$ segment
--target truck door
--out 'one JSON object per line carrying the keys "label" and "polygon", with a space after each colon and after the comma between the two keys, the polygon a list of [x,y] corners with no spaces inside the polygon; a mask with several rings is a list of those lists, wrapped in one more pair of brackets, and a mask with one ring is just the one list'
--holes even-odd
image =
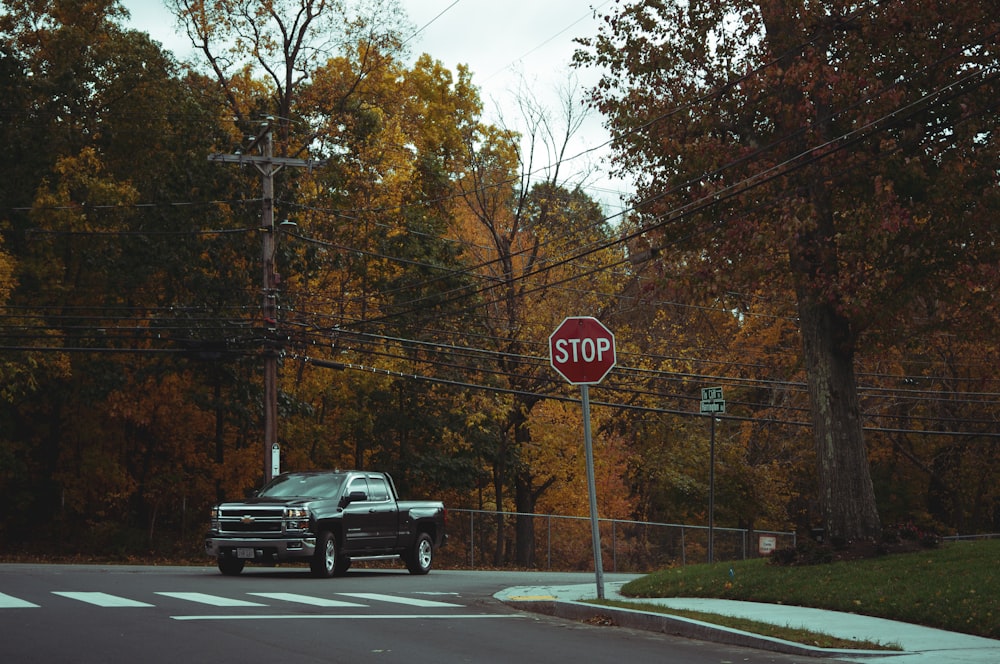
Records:
{"label": "truck door", "polygon": [[381,476],[371,474],[368,478],[369,496],[369,515],[374,522],[375,538],[374,547],[389,551],[395,547],[398,534],[398,509],[395,502],[390,493],[385,479]]}
{"label": "truck door", "polygon": [[364,551],[374,548],[377,538],[377,521],[370,512],[371,506],[369,502],[370,491],[366,477],[354,477],[350,481],[344,494],[350,497],[353,493],[354,499],[344,507],[343,517],[344,547],[345,551],[354,552]]}

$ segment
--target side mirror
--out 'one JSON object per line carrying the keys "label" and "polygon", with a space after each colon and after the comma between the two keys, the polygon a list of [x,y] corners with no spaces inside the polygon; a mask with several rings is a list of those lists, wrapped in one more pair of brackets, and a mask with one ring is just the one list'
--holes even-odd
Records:
{"label": "side mirror", "polygon": [[353,502],[360,502],[367,501],[367,494],[363,491],[357,490],[359,491],[353,491],[348,494],[341,499],[342,506],[346,506]]}

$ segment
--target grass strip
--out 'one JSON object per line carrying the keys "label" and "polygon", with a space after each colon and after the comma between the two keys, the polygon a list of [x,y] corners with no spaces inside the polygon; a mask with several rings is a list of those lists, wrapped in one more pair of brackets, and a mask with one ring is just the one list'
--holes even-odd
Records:
{"label": "grass strip", "polygon": [[783,566],[770,564],[764,559],[687,566],[662,570],[635,580],[622,587],[622,594],[631,597],[705,597],[802,606],[868,615],[1000,640],[1000,540],[946,543],[936,548],[864,559],[803,566]]}
{"label": "grass strip", "polygon": [[819,648],[900,651],[902,647],[897,643],[884,643],[858,639],[846,639],[823,633],[801,628],[795,628],[731,616],[665,607],[661,605],[651,603],[605,600],[591,600],[586,603],[604,606],[628,609],[681,617],[760,635]]}

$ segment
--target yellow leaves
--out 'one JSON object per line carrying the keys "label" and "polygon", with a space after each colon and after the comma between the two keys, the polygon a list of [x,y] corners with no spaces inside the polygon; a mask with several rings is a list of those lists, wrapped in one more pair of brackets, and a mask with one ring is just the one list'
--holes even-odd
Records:
{"label": "yellow leaves", "polygon": [[[584,515],[589,511],[583,436],[582,412],[578,405],[552,401],[545,401],[535,406],[531,413],[530,426],[532,443],[529,449],[523,450],[522,459],[531,465],[534,474],[539,477],[555,477],[559,478],[541,498],[538,504],[541,512],[569,515]],[[594,432],[595,480],[598,486],[599,512],[604,518],[628,518],[632,513],[634,505],[624,484],[625,480],[622,470],[629,465],[631,452],[628,445],[616,435],[600,430],[601,414],[594,411]]]}
{"label": "yellow leaves", "polygon": [[3,304],[7,299],[15,286],[14,278],[15,260],[13,256],[3,250],[3,239],[0,235],[0,304]]}
{"label": "yellow leaves", "polygon": [[36,198],[32,218],[41,225],[58,230],[94,230],[86,214],[86,206],[130,206],[138,201],[138,193],[129,183],[116,180],[107,172],[101,159],[94,148],[84,148],[77,156],[59,158],[54,168],[56,178],[53,189],[47,181],[40,188]]}

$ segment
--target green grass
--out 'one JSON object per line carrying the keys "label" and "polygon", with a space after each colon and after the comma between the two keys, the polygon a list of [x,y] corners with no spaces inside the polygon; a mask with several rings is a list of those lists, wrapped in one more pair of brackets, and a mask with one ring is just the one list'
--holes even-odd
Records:
{"label": "green grass", "polygon": [[1000,639],[1000,539],[974,542],[947,543],[938,548],[853,561],[803,566],[779,566],[762,559],[668,569],[634,580],[623,587],[622,594],[631,597],[707,597],[804,606],[869,615],[953,631]]}

